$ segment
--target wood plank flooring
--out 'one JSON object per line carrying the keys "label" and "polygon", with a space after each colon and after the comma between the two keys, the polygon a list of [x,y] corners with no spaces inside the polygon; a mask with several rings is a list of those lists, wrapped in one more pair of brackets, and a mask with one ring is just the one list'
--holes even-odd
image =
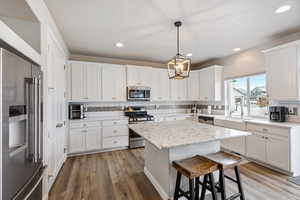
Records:
{"label": "wood plank flooring", "polygon": [[[133,150],[127,150],[102,153],[71,158],[67,160],[60,173],[50,193],[49,200],[162,200],[143,172],[144,163],[143,154],[143,149],[135,149]],[[300,200],[300,187],[287,181],[287,177],[281,174],[253,163],[248,163],[241,167],[242,178],[245,194],[247,200]],[[235,184],[227,181],[228,194],[237,191]],[[232,170],[227,170],[226,174],[233,176],[234,174]]]}

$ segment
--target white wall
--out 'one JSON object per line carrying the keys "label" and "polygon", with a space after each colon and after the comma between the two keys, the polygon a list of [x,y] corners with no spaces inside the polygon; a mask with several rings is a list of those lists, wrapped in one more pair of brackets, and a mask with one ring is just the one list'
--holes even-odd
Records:
{"label": "white wall", "polygon": [[288,42],[300,39],[300,32],[292,34],[274,39],[264,44],[258,46],[254,48],[241,52],[237,54],[222,58],[213,60],[200,64],[193,65],[193,69],[197,69],[206,67],[211,65],[215,65],[215,64],[224,66],[224,79],[228,79],[233,78],[250,75],[256,74],[260,73],[265,72],[265,59],[262,50],[268,49]]}
{"label": "white wall", "polygon": [[8,17],[2,16],[0,16],[0,19],[6,24],[16,33],[30,45],[33,49],[39,53],[41,49],[40,44],[41,46],[40,39],[37,38],[40,38],[40,24],[38,23],[26,20]]}
{"label": "white wall", "polygon": [[80,61],[94,62],[105,63],[116,64],[129,65],[148,66],[160,68],[167,68],[167,65],[163,63],[151,62],[143,61],[139,61],[124,59],[113,58],[103,57],[88,56],[84,55],[71,54],[70,57],[71,60]]}

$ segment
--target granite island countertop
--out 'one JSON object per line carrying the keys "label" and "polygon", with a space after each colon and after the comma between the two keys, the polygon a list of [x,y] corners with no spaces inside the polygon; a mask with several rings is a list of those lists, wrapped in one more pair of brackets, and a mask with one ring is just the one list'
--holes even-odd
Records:
{"label": "granite island countertop", "polygon": [[142,136],[149,142],[155,146],[160,149],[167,148],[172,148],[187,145],[215,141],[219,141],[225,139],[240,137],[251,135],[251,133],[244,131],[235,130],[206,124],[199,123],[195,121],[189,120],[180,120],[176,121],[158,122],[139,124],[130,124],[128,127],[138,134]]}

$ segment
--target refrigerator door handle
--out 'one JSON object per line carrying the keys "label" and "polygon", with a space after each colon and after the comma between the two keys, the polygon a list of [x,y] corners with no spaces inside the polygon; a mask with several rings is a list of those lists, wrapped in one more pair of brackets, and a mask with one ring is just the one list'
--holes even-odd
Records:
{"label": "refrigerator door handle", "polygon": [[39,116],[38,111],[38,83],[37,83],[38,81],[36,77],[34,77],[33,80],[33,100],[34,102],[33,115],[34,139],[34,162],[37,163],[38,161],[38,152],[39,140],[38,120]]}
{"label": "refrigerator door handle", "polygon": [[42,88],[41,88],[42,86],[40,76],[37,80],[38,88],[38,121],[37,119],[38,123],[38,160],[41,160],[42,156],[41,153],[42,155],[42,142],[43,144],[42,138],[43,140],[42,135],[42,122],[41,124],[42,120],[42,95],[41,97],[42,93]]}

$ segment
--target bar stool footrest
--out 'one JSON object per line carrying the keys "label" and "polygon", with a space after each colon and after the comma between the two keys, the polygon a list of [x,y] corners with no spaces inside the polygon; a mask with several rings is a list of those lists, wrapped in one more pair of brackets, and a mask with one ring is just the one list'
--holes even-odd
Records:
{"label": "bar stool footrest", "polygon": [[179,189],[179,195],[177,196],[182,197],[183,196],[187,198],[188,199],[190,199],[189,191],[184,191],[181,189]]}
{"label": "bar stool footrest", "polygon": [[224,175],[224,177],[233,182],[238,184],[238,181],[234,179],[233,178],[226,175]]}
{"label": "bar stool footrest", "polygon": [[241,193],[237,193],[233,195],[226,199],[227,200],[233,200],[241,196]]}

